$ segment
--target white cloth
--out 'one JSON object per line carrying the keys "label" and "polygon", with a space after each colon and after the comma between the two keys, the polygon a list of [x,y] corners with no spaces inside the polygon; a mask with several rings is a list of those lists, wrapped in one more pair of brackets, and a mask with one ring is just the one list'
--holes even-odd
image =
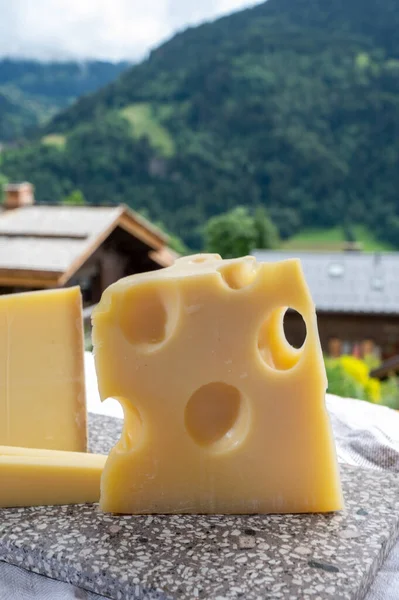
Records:
{"label": "white cloth", "polygon": [[30,572],[15,566],[0,562],[0,600],[103,600],[103,597],[70,585],[39,575]]}
{"label": "white cloth", "polygon": [[[390,470],[399,473],[399,414],[389,409],[358,400],[346,399],[327,395],[327,405],[333,425],[337,444],[337,451],[340,462],[365,467]],[[23,570],[0,561],[0,600],[102,600],[103,598],[70,585],[52,580]],[[399,600],[399,541],[377,576],[365,600]],[[123,418],[123,412],[118,402],[109,399],[101,405],[99,397],[93,359],[90,354],[86,352],[85,361],[88,409],[90,412]]]}
{"label": "white cloth", "polygon": [[[384,469],[399,473],[399,413],[387,408],[354,399],[348,399],[327,395],[327,405],[334,428],[338,457],[340,462],[368,468]],[[399,539],[377,576],[365,600],[399,600],[399,595]]]}

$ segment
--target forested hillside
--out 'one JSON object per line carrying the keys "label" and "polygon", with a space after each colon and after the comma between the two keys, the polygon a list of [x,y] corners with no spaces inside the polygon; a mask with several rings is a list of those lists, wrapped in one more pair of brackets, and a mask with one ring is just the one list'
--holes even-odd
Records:
{"label": "forested hillside", "polygon": [[0,64],[0,142],[6,142],[15,141],[26,135],[29,131],[53,117],[60,110],[68,106],[78,97],[96,90],[104,86],[114,79],[127,67],[129,63],[121,62],[116,64],[108,62],[92,61],[82,63],[72,62],[51,62],[45,63],[31,60],[1,59]]}
{"label": "forested hillside", "polygon": [[266,206],[284,238],[306,228],[364,224],[383,241],[399,246],[399,21],[399,0],[270,0],[264,4],[181,33],[154,51],[144,63],[131,68],[102,90],[85,97],[54,118],[33,144],[17,151],[5,152],[0,168],[11,179],[30,179],[35,183],[39,199],[53,202],[78,187],[90,202],[124,202],[160,220],[193,248],[201,247],[201,227],[207,218],[238,205]]}

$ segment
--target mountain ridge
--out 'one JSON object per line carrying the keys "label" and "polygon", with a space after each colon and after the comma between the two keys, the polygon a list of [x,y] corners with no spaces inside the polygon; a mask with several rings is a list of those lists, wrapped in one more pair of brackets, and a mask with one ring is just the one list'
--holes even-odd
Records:
{"label": "mountain ridge", "polygon": [[17,138],[24,137],[30,133],[33,129],[52,117],[59,110],[64,109],[78,97],[101,88],[123,71],[130,64],[125,61],[114,63],[103,61],[41,61],[6,57],[0,60],[0,141],[13,141]]}
{"label": "mountain ridge", "polygon": [[[399,89],[399,0],[335,0],[329,4],[321,0],[268,0],[268,2],[180,33],[150,53],[148,59],[122,73],[118,79],[96,93],[83,97],[45,126],[34,143],[18,151],[5,153],[0,168],[8,177],[32,178],[43,201],[58,199],[76,187],[95,202],[122,201],[164,222],[167,228],[181,236],[194,249],[202,246],[202,224],[210,217],[243,203],[253,210],[259,205],[265,206],[285,238],[306,227],[334,227],[343,221],[362,224],[389,243],[399,245]],[[65,135],[65,147],[43,148],[41,135]]]}
{"label": "mountain ridge", "polygon": [[[162,68],[167,60],[166,68],[170,70],[178,67],[184,53],[188,60],[197,58],[199,50],[203,50],[203,39],[199,49],[196,44],[199,33],[212,31],[213,35],[207,35],[205,48],[208,55],[220,47],[221,43],[229,39],[231,29],[230,24],[244,29],[252,19],[266,18],[265,25],[270,36],[272,28],[277,27],[278,38],[276,40],[276,29],[271,37],[271,44],[278,44],[281,40],[282,28],[285,36],[298,36],[302,39],[306,34],[319,32],[327,25],[331,26],[331,18],[334,14],[333,7],[340,16],[349,6],[357,6],[358,12],[352,15],[351,25],[355,24],[354,30],[342,24],[342,18],[336,18],[335,30],[329,33],[328,40],[323,34],[317,41],[321,44],[327,45],[334,41],[338,44],[343,42],[363,45],[366,50],[376,46],[392,58],[399,58],[399,36],[395,35],[399,27],[399,4],[397,0],[383,0],[393,8],[389,14],[389,27],[381,27],[383,34],[375,35],[375,44],[373,45],[363,29],[358,29],[360,15],[368,14],[369,18],[365,22],[367,32],[375,25],[381,12],[378,0],[368,0],[362,3],[348,2],[344,0],[334,0],[328,7],[332,13],[325,10],[326,2],[322,0],[311,2],[307,0],[299,0],[295,3],[291,0],[268,0],[268,1],[197,26],[192,26],[176,34],[172,38],[151,51],[148,58],[141,63],[133,66],[117,81],[112,83],[99,92],[97,98],[101,95],[110,108],[114,107],[112,100],[115,95],[115,87],[120,87],[122,82],[140,71],[144,67],[150,70],[153,62],[159,62],[156,68]],[[78,105],[87,104],[87,111],[92,111],[93,96],[89,96],[78,101]],[[63,121],[63,114],[55,118],[53,126],[56,131]],[[319,18],[306,19],[311,7]],[[282,16],[282,20],[275,21],[276,16]],[[133,94],[132,99],[136,99]]]}

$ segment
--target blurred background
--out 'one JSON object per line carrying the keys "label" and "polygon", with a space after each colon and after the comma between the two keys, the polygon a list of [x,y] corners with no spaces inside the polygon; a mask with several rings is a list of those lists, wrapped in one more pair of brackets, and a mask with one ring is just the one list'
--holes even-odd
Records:
{"label": "blurred background", "polygon": [[[90,314],[106,286],[126,274],[170,266],[178,255],[203,251],[219,252],[225,258],[251,254],[267,262],[299,255],[318,311],[319,328],[331,392],[399,408],[399,82],[399,0],[269,0],[261,4],[242,0],[61,0],[0,0],[0,293],[9,293],[79,284],[83,292],[88,349],[90,345]],[[300,315],[288,309],[285,320],[285,335],[294,346],[301,347],[307,332]]]}

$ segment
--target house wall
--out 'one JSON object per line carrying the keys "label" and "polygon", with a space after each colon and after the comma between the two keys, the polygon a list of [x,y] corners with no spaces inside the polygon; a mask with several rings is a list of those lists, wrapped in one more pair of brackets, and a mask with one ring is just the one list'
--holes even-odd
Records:
{"label": "house wall", "polygon": [[85,306],[93,305],[99,302],[103,291],[110,285],[121,278],[131,274],[147,270],[148,266],[144,262],[148,253],[148,248],[144,246],[143,248],[133,246],[135,240],[128,235],[126,247],[120,247],[120,235],[114,237],[110,237],[102,246],[95,251],[75,274],[72,279],[68,282],[68,285],[80,285],[82,289],[83,298]]}
{"label": "house wall", "polygon": [[128,262],[128,257],[125,256],[111,249],[103,250],[100,269],[101,271],[101,287],[104,289],[127,274]]}
{"label": "house wall", "polygon": [[110,285],[125,275],[126,271],[127,258],[122,254],[116,252],[111,248],[106,248],[103,246],[96,250],[84,264],[75,274],[68,283],[68,285],[80,285],[82,292],[84,305],[92,305],[97,303],[100,299],[103,291]]}

